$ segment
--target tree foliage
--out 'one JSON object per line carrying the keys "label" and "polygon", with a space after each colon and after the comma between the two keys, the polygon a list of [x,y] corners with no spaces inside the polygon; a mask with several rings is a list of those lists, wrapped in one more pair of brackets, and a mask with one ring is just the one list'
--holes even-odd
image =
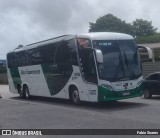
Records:
{"label": "tree foliage", "polygon": [[141,36],[136,38],[137,42],[137,43],[141,44],[146,43],[160,43],[160,33],[156,33],[156,34],[148,36]]}
{"label": "tree foliage", "polygon": [[89,23],[89,28],[90,26],[89,32],[117,32],[129,34],[135,36],[146,36],[151,35],[156,33],[157,28],[155,28],[152,26],[152,22],[150,21],[145,20],[141,19],[137,19],[130,24],[131,23],[127,23],[119,18],[111,14],[107,14],[97,19],[95,23]]}
{"label": "tree foliage", "polygon": [[135,36],[147,36],[155,34],[157,30],[157,28],[154,28],[152,25],[152,21],[149,21],[141,19],[136,19],[136,21],[133,21],[133,26],[132,24],[133,30],[133,32]]}
{"label": "tree foliage", "polygon": [[126,23],[127,22],[123,21],[115,16],[112,15],[112,14],[108,14],[104,16],[97,19],[96,22],[97,23],[91,23],[90,21],[89,25],[90,23],[90,27],[89,32],[117,32],[126,33],[130,34],[132,29],[131,30],[131,25]]}
{"label": "tree foliage", "polygon": [[6,73],[7,71],[5,66],[1,65],[0,66],[0,75],[2,73]]}

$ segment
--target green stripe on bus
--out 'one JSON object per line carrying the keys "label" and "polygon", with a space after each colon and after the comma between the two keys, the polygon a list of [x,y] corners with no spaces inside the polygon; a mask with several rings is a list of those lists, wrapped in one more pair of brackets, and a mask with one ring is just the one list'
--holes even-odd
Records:
{"label": "green stripe on bus", "polygon": [[18,69],[19,68],[12,68],[14,69],[10,69],[10,73],[13,81],[14,87],[17,88],[17,84],[21,84],[22,83]]}
{"label": "green stripe on bus", "polygon": [[45,77],[46,83],[47,81],[48,88],[50,92],[51,95],[55,95],[59,93],[62,90],[69,80],[69,78],[70,78],[73,71],[72,67],[67,74],[63,74],[61,70],[56,67],[53,66],[53,64],[42,64],[41,66]]}
{"label": "green stripe on bus", "polygon": [[41,65],[45,78],[49,91],[51,95],[55,95],[54,90],[54,80],[51,73],[51,69],[49,64],[43,64]]}
{"label": "green stripe on bus", "polygon": [[[120,100],[136,97],[138,97],[143,95],[143,84],[140,85],[140,86],[136,88],[131,90],[121,91],[112,91],[108,90],[105,88],[101,86],[98,87],[98,100],[99,102],[108,101]],[[122,95],[126,93],[129,93],[129,95]]]}

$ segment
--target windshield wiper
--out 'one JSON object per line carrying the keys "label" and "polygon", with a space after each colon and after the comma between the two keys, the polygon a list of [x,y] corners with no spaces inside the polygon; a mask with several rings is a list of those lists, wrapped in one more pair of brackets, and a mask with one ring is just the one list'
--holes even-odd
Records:
{"label": "windshield wiper", "polygon": [[[119,72],[119,70],[121,67],[121,70],[123,73],[122,69],[123,70],[121,62],[121,60],[122,62],[121,57],[119,52],[119,62],[116,69],[115,74],[112,80],[113,81],[117,80],[117,76]],[[120,65],[120,68],[119,67]]]}
{"label": "windshield wiper", "polygon": [[125,63],[129,72],[131,73],[132,77],[136,77],[136,76],[133,71],[129,66],[127,56],[126,58],[126,54],[127,53],[123,52],[124,53]]}

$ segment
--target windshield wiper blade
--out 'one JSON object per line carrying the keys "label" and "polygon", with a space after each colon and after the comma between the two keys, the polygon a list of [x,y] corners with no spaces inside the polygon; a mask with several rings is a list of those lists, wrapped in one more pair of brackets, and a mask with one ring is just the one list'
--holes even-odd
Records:
{"label": "windshield wiper blade", "polygon": [[117,76],[119,72],[118,73],[119,69],[119,65],[121,69],[122,72],[122,70],[121,59],[120,54],[119,52],[119,62],[116,69],[115,74],[112,80],[113,81],[117,80]]}
{"label": "windshield wiper blade", "polygon": [[126,53],[124,51],[124,56],[126,65],[129,72],[131,73],[132,77],[136,77],[136,76],[133,71],[134,70],[130,69],[128,62],[128,60],[126,56]]}

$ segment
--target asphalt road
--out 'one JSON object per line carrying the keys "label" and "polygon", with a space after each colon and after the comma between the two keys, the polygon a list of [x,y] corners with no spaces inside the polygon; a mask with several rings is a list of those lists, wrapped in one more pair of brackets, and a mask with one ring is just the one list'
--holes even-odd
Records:
{"label": "asphalt road", "polygon": [[22,100],[16,95],[9,93],[8,86],[6,85],[0,85],[0,93],[2,97],[0,100],[0,129],[12,128],[13,129],[83,129],[127,129],[160,129],[160,96],[153,97],[152,99],[145,99],[141,97],[120,101],[114,103],[96,104],[84,103],[80,106],[75,106],[71,104],[68,100],[63,100],[48,98],[39,98],[35,97],[30,100]]}

